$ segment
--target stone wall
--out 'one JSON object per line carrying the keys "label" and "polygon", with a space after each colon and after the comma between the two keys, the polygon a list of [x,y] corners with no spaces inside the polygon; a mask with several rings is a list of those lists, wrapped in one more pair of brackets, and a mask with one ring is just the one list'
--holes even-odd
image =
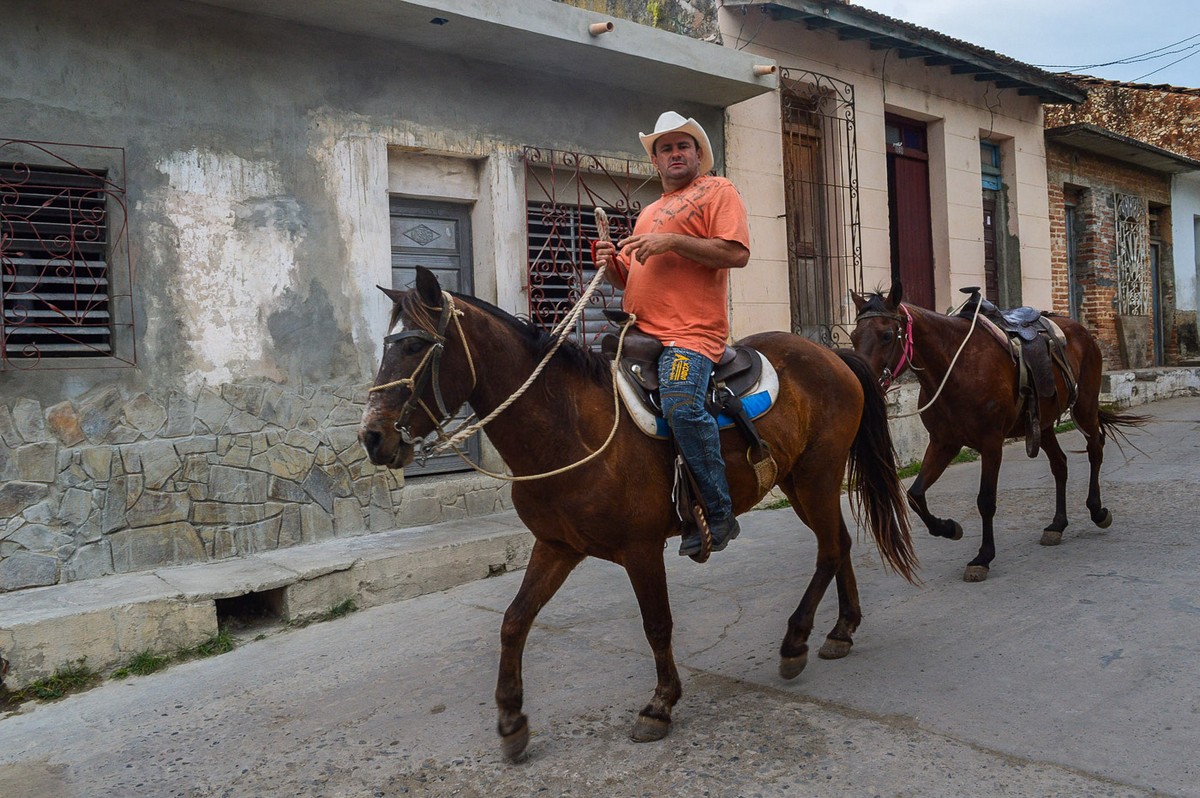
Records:
{"label": "stone wall", "polygon": [[1079,105],[1046,105],[1046,128],[1078,123],[1090,123],[1129,137],[1196,159],[1200,159],[1200,88],[1188,88],[1118,83],[1090,77],[1079,81],[1088,92],[1086,101]]}
{"label": "stone wall", "polygon": [[370,465],[356,437],[366,387],[345,382],[293,393],[271,383],[242,382],[156,399],[143,392],[128,396],[114,385],[45,408],[29,397],[0,405],[0,592],[178,564],[216,560],[346,536],[490,514],[511,507],[506,486],[492,479],[465,477],[415,480],[405,487],[402,474]]}

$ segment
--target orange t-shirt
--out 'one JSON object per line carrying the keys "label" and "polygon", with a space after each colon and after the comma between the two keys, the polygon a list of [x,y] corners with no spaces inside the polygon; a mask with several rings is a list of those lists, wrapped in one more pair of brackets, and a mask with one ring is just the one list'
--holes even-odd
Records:
{"label": "orange t-shirt", "polygon": [[[622,308],[636,315],[638,328],[669,346],[678,346],[698,352],[717,362],[723,353],[729,333],[728,308],[728,269],[712,269],[672,252],[654,256],[642,263],[631,257]],[[725,178],[705,175],[698,178],[682,189],[664,195],[641,212],[634,226],[633,234],[654,233],[677,233],[700,238],[718,238],[750,246],[746,209],[736,188]]]}

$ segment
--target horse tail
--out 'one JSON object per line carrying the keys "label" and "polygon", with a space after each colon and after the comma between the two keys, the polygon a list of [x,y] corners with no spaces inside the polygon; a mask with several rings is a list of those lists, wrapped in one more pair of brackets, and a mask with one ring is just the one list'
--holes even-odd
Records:
{"label": "horse tail", "polygon": [[897,573],[913,584],[917,584],[916,571],[919,565],[913,547],[903,487],[897,472],[895,449],[890,435],[884,394],[866,361],[854,350],[834,350],[852,371],[862,386],[864,397],[864,409],[850,452],[848,468],[848,481],[852,507],[861,527],[864,510],[868,526],[884,561]]}
{"label": "horse tail", "polygon": [[1102,409],[1098,409],[1098,421],[1104,436],[1114,439],[1120,448],[1122,442],[1129,443],[1133,448],[1137,449],[1127,437],[1123,427],[1134,428],[1143,426],[1152,420],[1152,416]]}

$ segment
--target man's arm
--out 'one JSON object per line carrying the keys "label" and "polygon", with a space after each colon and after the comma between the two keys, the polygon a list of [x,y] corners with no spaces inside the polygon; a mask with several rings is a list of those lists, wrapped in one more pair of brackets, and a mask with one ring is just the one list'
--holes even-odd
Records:
{"label": "man's arm", "polygon": [[620,254],[630,256],[643,263],[650,257],[668,252],[674,253],[712,269],[729,269],[742,268],[748,263],[750,255],[749,250],[739,242],[716,238],[701,238],[675,233],[647,233],[628,237],[619,242]]}

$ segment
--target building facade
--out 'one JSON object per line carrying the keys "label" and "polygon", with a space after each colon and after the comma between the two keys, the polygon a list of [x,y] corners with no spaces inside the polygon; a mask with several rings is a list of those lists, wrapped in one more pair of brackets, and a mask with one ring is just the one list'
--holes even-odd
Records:
{"label": "building facade", "polygon": [[[1086,186],[1055,182],[1068,179],[1073,169],[1062,163],[1051,181],[1051,213],[1059,227],[1069,211],[1069,200],[1083,192],[1103,190],[1118,192],[1117,184],[1099,174],[1116,170],[1153,171],[1155,184],[1169,181],[1165,194],[1160,184],[1153,194],[1123,192],[1123,196],[1139,196],[1146,207],[1144,221],[1127,229],[1134,241],[1119,254],[1115,250],[1105,255],[1113,264],[1133,250],[1139,252],[1136,265],[1123,267],[1129,295],[1138,293],[1137,285],[1144,285],[1149,302],[1137,315],[1142,317],[1140,324],[1124,325],[1144,328],[1147,345],[1132,350],[1148,349],[1150,363],[1158,365],[1186,365],[1200,362],[1200,337],[1197,332],[1197,308],[1200,304],[1200,170],[1200,89],[1171,86],[1115,82],[1087,76],[1071,76],[1087,93],[1086,101],[1076,106],[1048,106],[1046,113],[1049,135],[1076,140],[1075,157],[1088,161],[1100,182]],[[1090,300],[1101,334],[1113,340],[1121,316],[1129,317],[1127,303],[1116,297],[1107,306],[1101,289]],[[1147,357],[1125,358],[1114,345],[1106,351],[1106,362],[1111,368],[1147,364]],[[1056,253],[1061,282],[1068,282],[1068,239],[1063,235]],[[1056,299],[1064,311],[1079,304],[1063,295]],[[1056,192],[1065,191],[1068,208],[1058,206]],[[1076,237],[1093,236],[1086,227],[1069,231]]]}
{"label": "building facade", "polygon": [[728,140],[729,176],[742,187],[754,215],[752,264],[735,278],[735,334],[776,327],[841,342],[854,313],[848,290],[887,288],[895,277],[903,281],[905,300],[943,312],[960,304],[962,287],[979,286],[999,304],[1050,306],[1053,297],[1042,103],[1078,103],[1085,94],[1071,83],[991,51],[850,4],[809,0],[780,0],[776,2],[724,2],[720,11],[723,44],[779,63],[780,89],[731,107]]}

